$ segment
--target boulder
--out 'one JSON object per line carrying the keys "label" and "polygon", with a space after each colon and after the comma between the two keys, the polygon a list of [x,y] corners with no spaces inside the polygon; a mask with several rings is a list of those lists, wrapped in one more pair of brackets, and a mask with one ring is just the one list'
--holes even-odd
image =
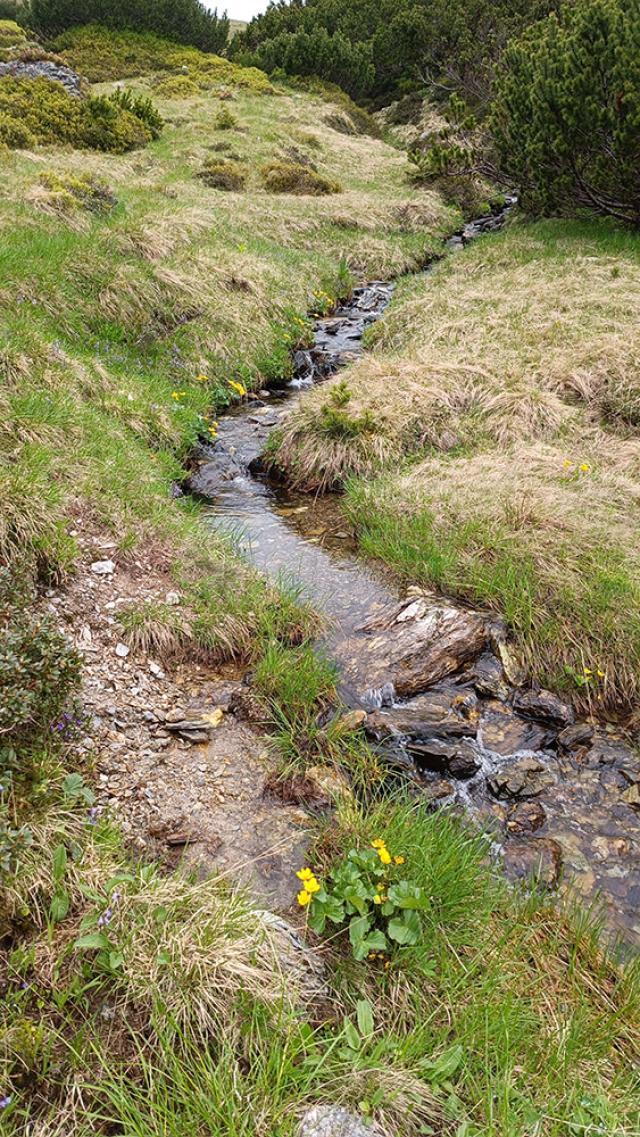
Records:
{"label": "boulder", "polygon": [[359,1117],[340,1106],[332,1105],[319,1105],[311,1108],[303,1116],[296,1132],[296,1137],[386,1137],[382,1130],[375,1124],[371,1125],[366,1123]]}
{"label": "boulder", "polygon": [[402,705],[393,707],[383,716],[391,726],[404,735],[420,740],[434,737],[453,738],[475,737],[477,732],[478,702],[473,690],[454,691],[432,692],[417,697]]}
{"label": "boulder", "polygon": [[568,727],[574,720],[573,709],[551,692],[541,689],[518,692],[514,699],[514,707],[522,714],[560,728]]}
{"label": "boulder", "polygon": [[441,739],[432,739],[422,742],[416,742],[410,741],[407,745],[407,749],[419,766],[437,772],[446,772],[452,777],[463,780],[473,777],[481,767],[481,763],[473,744],[469,739],[463,739],[458,741],[448,742]]}
{"label": "boulder", "polygon": [[28,62],[16,61],[4,63],[0,63],[0,76],[7,75],[19,79],[45,79],[55,81],[61,84],[69,95],[76,97],[80,96],[82,83],[81,79],[73,70],[52,60],[37,60]]}
{"label": "boulder", "polygon": [[478,613],[452,607],[431,596],[420,596],[385,613],[360,629],[366,636],[366,657],[355,661],[355,667],[366,679],[368,689],[383,687],[385,683],[391,682],[398,696],[410,696],[420,693],[457,671],[482,651],[486,641],[485,618]]}

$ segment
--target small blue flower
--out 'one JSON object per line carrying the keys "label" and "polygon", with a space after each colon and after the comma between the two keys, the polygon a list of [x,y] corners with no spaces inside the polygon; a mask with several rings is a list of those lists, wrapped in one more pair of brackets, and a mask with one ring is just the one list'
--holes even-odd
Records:
{"label": "small blue flower", "polygon": [[12,1100],[13,1096],[14,1095],[10,1094],[0,1098],[0,1109],[4,1109],[8,1107]]}

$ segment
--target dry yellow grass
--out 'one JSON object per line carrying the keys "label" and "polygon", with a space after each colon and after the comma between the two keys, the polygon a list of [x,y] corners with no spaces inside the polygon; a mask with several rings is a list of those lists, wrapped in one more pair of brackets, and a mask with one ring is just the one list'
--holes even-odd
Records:
{"label": "dry yellow grass", "polygon": [[[640,556],[637,545],[640,512],[640,240],[602,225],[550,223],[514,227],[502,237],[485,240],[425,276],[404,283],[376,334],[375,350],[340,376],[352,393],[345,410],[354,420],[368,413],[374,426],[349,438],[328,430],[319,411],[330,397],[327,387],[311,392],[285,426],[278,458],[294,482],[307,489],[341,486],[348,477],[384,474],[383,480],[350,489],[349,509],[367,548],[410,577],[437,583],[443,590],[482,602],[505,615],[535,678],[571,689],[580,701],[629,712],[640,692]],[[391,472],[422,456],[402,477]]]}

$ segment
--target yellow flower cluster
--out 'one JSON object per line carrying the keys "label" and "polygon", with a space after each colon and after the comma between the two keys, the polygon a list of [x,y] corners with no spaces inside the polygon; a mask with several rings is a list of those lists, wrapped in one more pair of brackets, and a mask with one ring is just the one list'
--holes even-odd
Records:
{"label": "yellow flower cluster", "polygon": [[202,373],[195,377],[197,382],[204,383],[208,382],[208,377]]}
{"label": "yellow flower cluster", "polygon": [[[393,863],[396,865],[401,865],[405,863],[405,857],[398,855],[392,857],[388,850],[385,842],[381,839],[376,839],[371,842],[372,849],[375,849],[382,864],[387,865]],[[379,901],[375,900],[376,904]]]}
{"label": "yellow flower cluster", "polygon": [[232,379],[228,379],[227,382],[229,387],[238,394],[241,398],[247,395],[247,391],[243,384]]}
{"label": "yellow flower cluster", "polygon": [[[588,679],[594,677],[594,670],[586,666],[582,668],[584,677]],[[595,671],[595,676],[600,679],[605,679],[605,674],[599,667]]]}
{"label": "yellow flower cluster", "polygon": [[187,392],[183,390],[181,391],[172,391],[171,396],[175,401],[179,401],[182,397],[183,399],[187,393]]}
{"label": "yellow flower cluster", "polygon": [[313,895],[319,891],[321,887],[312,870],[308,868],[303,868],[296,872],[298,879],[302,882],[303,886],[297,896],[298,904],[302,907],[306,907],[312,899]]}
{"label": "yellow flower cluster", "polygon": [[[588,463],[584,463],[579,464],[576,468],[580,473],[588,473],[591,471],[591,467]],[[564,459],[562,465],[564,469],[568,470],[574,468],[573,463],[568,459]]]}
{"label": "yellow flower cluster", "polygon": [[218,425],[218,421],[210,421],[208,428],[208,432],[211,438],[214,439],[217,437]]}

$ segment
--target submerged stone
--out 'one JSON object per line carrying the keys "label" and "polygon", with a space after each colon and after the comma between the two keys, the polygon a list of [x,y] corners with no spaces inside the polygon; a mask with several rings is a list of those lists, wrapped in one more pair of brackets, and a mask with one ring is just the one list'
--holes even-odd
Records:
{"label": "submerged stone", "polygon": [[520,713],[553,725],[557,727],[565,727],[571,724],[574,719],[573,710],[568,704],[564,703],[554,694],[546,690],[531,690],[517,693],[514,699],[514,706]]}
{"label": "submerged stone", "polygon": [[533,756],[523,756],[494,774],[488,781],[489,788],[496,798],[529,798],[537,796],[554,783],[554,777],[546,767]]}

